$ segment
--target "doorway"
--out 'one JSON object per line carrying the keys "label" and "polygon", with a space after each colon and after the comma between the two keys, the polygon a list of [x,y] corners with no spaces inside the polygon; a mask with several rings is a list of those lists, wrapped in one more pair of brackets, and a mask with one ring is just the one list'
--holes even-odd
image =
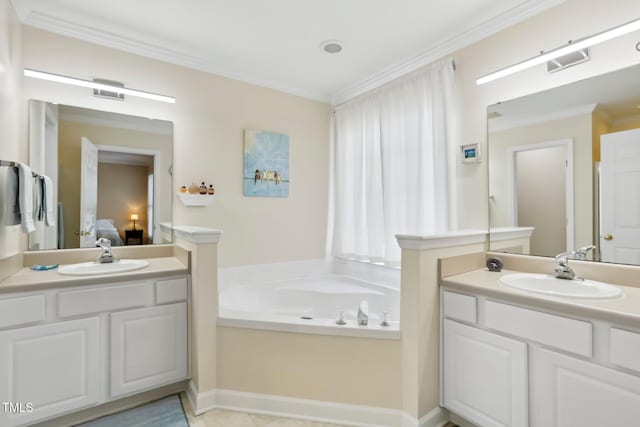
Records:
{"label": "doorway", "polygon": [[511,225],[535,227],[530,242],[530,253],[535,254],[556,254],[573,249],[574,244],[573,193],[573,140],[562,140],[510,147],[507,154],[508,164],[508,188]]}

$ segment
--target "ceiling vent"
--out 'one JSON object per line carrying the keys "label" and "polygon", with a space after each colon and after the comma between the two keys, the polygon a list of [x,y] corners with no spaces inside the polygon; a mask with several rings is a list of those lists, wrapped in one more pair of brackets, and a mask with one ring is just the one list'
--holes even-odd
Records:
{"label": "ceiling vent", "polygon": [[547,62],[547,71],[551,73],[559,71],[567,68],[590,60],[591,59],[590,52],[590,48],[584,48],[574,52],[570,53],[553,59]]}
{"label": "ceiling vent", "polygon": [[[116,92],[106,90],[102,89],[94,89],[93,92],[94,96],[104,98],[123,101],[125,98],[124,94]],[[119,87],[124,88],[124,84],[116,81],[104,79],[94,78],[93,82],[110,86]]]}

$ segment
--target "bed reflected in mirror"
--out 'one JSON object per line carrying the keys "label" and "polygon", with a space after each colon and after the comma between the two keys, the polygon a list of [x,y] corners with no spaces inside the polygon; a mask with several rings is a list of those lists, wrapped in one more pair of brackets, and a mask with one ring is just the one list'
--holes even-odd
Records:
{"label": "bed reflected in mirror", "polygon": [[97,239],[102,237],[110,240],[113,246],[168,243],[171,239],[161,233],[160,223],[172,223],[172,182],[171,171],[173,147],[173,126],[170,122],[31,100],[29,123],[30,166],[36,172],[50,177],[53,183],[53,203],[56,208],[56,227],[49,227],[43,222],[36,221],[36,231],[29,234],[29,250],[39,250],[94,247]]}

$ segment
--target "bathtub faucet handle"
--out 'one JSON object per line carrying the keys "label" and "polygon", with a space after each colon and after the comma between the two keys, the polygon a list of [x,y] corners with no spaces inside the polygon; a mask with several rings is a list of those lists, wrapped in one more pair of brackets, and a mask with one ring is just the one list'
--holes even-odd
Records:
{"label": "bathtub faucet handle", "polygon": [[366,300],[362,300],[364,301],[361,301],[358,309],[357,318],[358,325],[364,326],[368,325],[369,312],[368,307],[368,303]]}
{"label": "bathtub faucet handle", "polygon": [[346,323],[345,319],[344,318],[344,311],[340,311],[338,317],[337,321],[336,319],[336,324],[341,325],[345,325]]}

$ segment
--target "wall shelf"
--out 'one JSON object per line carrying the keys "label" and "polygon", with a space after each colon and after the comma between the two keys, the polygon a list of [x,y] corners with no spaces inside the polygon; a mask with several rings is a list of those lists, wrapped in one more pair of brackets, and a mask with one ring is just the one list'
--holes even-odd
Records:
{"label": "wall shelf", "polygon": [[206,206],[210,206],[214,201],[215,195],[204,195],[198,194],[180,193],[176,193],[177,196],[183,204],[185,206],[193,207],[198,206],[202,207]]}

